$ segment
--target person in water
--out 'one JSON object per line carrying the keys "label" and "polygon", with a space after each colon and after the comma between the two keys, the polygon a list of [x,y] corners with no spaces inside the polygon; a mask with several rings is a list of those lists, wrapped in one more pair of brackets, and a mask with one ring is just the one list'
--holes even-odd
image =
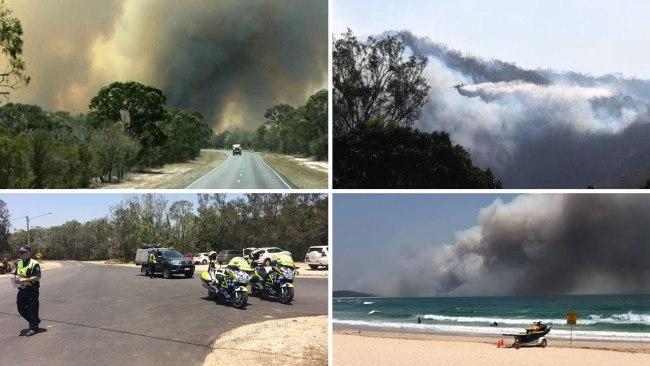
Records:
{"label": "person in water", "polygon": [[418,324],[421,324],[421,315],[418,315],[417,320]]}

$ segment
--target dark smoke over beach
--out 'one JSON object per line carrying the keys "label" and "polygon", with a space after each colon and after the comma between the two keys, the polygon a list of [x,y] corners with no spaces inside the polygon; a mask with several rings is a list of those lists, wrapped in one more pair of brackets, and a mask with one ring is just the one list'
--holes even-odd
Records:
{"label": "dark smoke over beach", "polygon": [[504,184],[504,188],[585,188],[591,185],[598,187],[639,187],[650,175],[650,82],[615,74],[596,77],[573,72],[561,72],[550,70],[528,70],[500,60],[486,60],[453,50],[442,44],[403,31],[385,33],[400,35],[412,51],[427,56],[430,61],[425,73],[431,87],[428,103],[415,127],[424,131],[441,130],[449,132],[455,141],[470,150],[474,162],[484,168],[491,168]]}
{"label": "dark smoke over beach", "polygon": [[646,195],[624,194],[579,194],[555,195],[520,195],[508,204],[499,199],[480,211],[476,226],[456,234],[456,240],[453,244],[414,250],[403,249],[384,281],[378,282],[376,276],[362,276],[351,288],[391,296],[568,294],[589,294],[650,293],[650,287],[650,225],[650,198]]}
{"label": "dark smoke over beach", "polygon": [[14,93],[11,101],[38,104],[47,109],[85,112],[90,100],[101,87],[113,81],[133,80],[154,85],[166,92],[169,106],[198,110],[210,121],[214,130],[235,129],[254,129],[262,123],[264,110],[278,103],[303,104],[309,95],[327,86],[327,0],[195,1],[119,0],[96,1],[76,0],[50,1],[43,0],[25,1],[10,0],[7,5],[22,22],[24,30],[24,50],[28,74],[34,79],[29,87]]}

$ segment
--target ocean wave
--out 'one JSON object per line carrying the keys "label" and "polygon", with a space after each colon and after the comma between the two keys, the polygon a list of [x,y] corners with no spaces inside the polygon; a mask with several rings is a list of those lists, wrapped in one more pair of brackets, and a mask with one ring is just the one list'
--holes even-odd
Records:
{"label": "ocean wave", "polygon": [[614,323],[635,324],[650,325],[650,314],[636,314],[631,312],[620,314],[614,314],[610,316],[604,318],[602,314],[595,314],[589,315],[589,320],[587,321],[598,323]]}
{"label": "ocean wave", "polygon": [[[461,325],[429,324],[404,323],[396,322],[374,321],[350,320],[342,320],[334,318],[333,323],[335,324],[370,327],[389,329],[414,330],[424,330],[445,333],[460,333],[486,335],[502,336],[502,333],[517,333],[521,332],[521,328],[497,327],[485,327]],[[601,331],[587,331],[573,330],[573,339],[582,340],[623,341],[631,341],[650,342],[650,333],[644,332]],[[563,330],[552,329],[546,338],[553,339],[568,339],[571,331]]]}
{"label": "ocean wave", "polygon": [[[538,321],[551,324],[562,324],[566,323],[566,319],[560,318],[505,318],[497,316],[490,317],[488,316],[473,317],[467,316],[450,316],[434,314],[427,314],[423,315],[424,319],[446,322],[471,323],[489,323],[496,322],[500,324],[525,325]],[[636,314],[629,312],[622,314],[616,314],[606,317],[602,315],[589,315],[588,318],[578,319],[578,324],[588,325],[609,323],[610,324],[629,324],[650,325],[650,314]]]}
{"label": "ocean wave", "polygon": [[369,314],[382,313],[378,311],[373,309],[374,310],[372,310],[367,314],[371,315]]}
{"label": "ocean wave", "polygon": [[459,316],[450,316],[434,314],[426,314],[422,316],[425,319],[446,322],[473,323],[491,323],[496,322],[502,324],[531,324],[537,321],[541,321],[545,323],[561,323],[567,321],[564,319],[544,319],[506,318],[502,318],[497,316],[491,317],[487,317],[483,316],[479,317]]}
{"label": "ocean wave", "polygon": [[367,305],[375,303],[370,301],[366,301],[362,303],[364,304],[362,305]]}

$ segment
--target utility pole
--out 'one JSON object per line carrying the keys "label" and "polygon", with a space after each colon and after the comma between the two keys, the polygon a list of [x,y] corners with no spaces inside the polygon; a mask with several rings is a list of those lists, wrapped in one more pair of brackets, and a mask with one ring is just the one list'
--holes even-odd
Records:
{"label": "utility pole", "polygon": [[18,219],[22,219],[24,218],[26,220],[27,236],[27,246],[30,246],[31,241],[30,240],[30,220],[31,220],[44,216],[51,214],[52,214],[52,212],[48,212],[43,214],[35,216],[30,218],[29,215],[22,217],[16,218],[16,220]]}

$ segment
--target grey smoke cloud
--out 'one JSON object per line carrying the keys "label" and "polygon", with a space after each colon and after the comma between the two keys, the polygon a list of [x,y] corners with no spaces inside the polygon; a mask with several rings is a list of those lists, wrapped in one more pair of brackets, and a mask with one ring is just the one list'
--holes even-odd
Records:
{"label": "grey smoke cloud", "polygon": [[[550,70],[526,70],[499,60],[487,61],[451,50],[445,46],[403,31],[399,33],[412,51],[428,56],[430,61],[425,73],[431,87],[428,103],[415,127],[426,131],[441,130],[449,132],[455,141],[468,148],[475,163],[485,168],[491,168],[507,188],[583,188],[587,186],[640,186],[650,171],[650,144],[639,136],[650,136],[650,82],[616,75],[597,77],[575,73],[563,73]],[[459,92],[452,87],[458,84],[466,84]]]}
{"label": "grey smoke cloud", "polygon": [[498,199],[480,211],[476,226],[457,233],[455,243],[415,250],[403,248],[390,272],[378,282],[376,276],[361,276],[352,288],[390,296],[562,294],[644,293],[650,292],[650,241],[650,198],[646,195],[624,194],[566,194],[540,195],[520,195],[507,204]]}
{"label": "grey smoke cloud", "polygon": [[166,92],[169,106],[198,110],[211,122],[215,130],[240,128],[249,130],[261,125],[265,109],[279,103],[302,104],[310,94],[327,86],[327,0],[191,1],[122,0],[102,1],[68,0],[56,1],[37,0],[28,2],[11,0],[7,4],[22,21],[25,32],[25,57],[29,74],[33,77],[33,85],[16,93],[14,100],[39,104],[49,109],[61,109],[83,112],[100,87],[116,80],[134,80],[155,85]]}

